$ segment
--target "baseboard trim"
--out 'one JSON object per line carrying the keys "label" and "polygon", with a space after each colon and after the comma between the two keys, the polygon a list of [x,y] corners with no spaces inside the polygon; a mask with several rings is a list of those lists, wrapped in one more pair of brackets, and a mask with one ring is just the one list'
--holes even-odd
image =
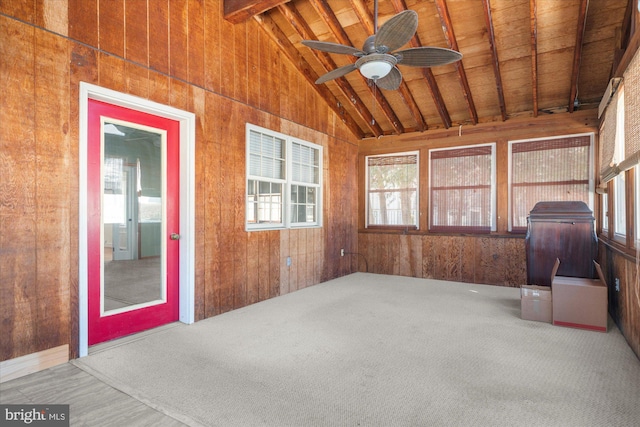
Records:
{"label": "baseboard trim", "polygon": [[0,383],[1,383],[65,363],[69,361],[69,344],[64,345],[38,352],[0,362]]}

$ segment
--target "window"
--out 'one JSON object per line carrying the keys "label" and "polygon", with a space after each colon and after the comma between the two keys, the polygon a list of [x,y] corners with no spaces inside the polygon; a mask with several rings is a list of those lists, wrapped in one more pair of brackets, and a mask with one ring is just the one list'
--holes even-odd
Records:
{"label": "window", "polygon": [[508,231],[526,232],[528,214],[538,201],[583,201],[593,210],[593,181],[590,174],[591,166],[592,134],[509,142],[509,193],[510,213]]}
{"label": "window", "polygon": [[624,172],[619,174],[613,179],[614,202],[614,236],[624,239],[626,235],[626,206],[625,195],[626,191],[625,174]]}
{"label": "window", "polygon": [[367,226],[407,226],[418,227],[418,152],[411,152],[407,153],[399,153],[390,155],[368,156],[366,160],[367,192]]}
{"label": "window", "polygon": [[495,144],[489,144],[463,148],[441,149],[429,150],[430,162],[430,231],[473,232],[486,232],[495,231],[496,227],[495,154]]}
{"label": "window", "polygon": [[602,194],[602,230],[604,234],[608,233],[609,227],[609,211],[608,204],[609,202],[607,193],[603,193],[605,194]]}
{"label": "window", "polygon": [[247,124],[247,183],[246,206],[246,226],[248,230],[295,227],[321,226],[322,154],[322,146],[295,139],[279,133]]}

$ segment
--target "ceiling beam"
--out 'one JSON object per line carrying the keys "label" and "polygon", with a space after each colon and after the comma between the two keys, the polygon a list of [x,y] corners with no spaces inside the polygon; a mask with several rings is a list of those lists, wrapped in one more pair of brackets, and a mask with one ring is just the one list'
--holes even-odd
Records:
{"label": "ceiling beam", "polygon": [[315,85],[315,81],[318,77],[317,75],[306,61],[285,35],[274,22],[272,18],[267,14],[255,15],[254,18],[265,32],[281,49],[284,54],[292,64],[296,65],[302,74],[311,84],[328,105],[357,138],[361,139],[366,136],[360,127],[347,112],[341,104],[325,85]]}
{"label": "ceiling beam", "polygon": [[[331,9],[326,0],[310,0],[311,4],[318,13],[336,39],[338,43],[349,46],[353,45],[346,32]],[[369,91],[380,107],[386,118],[394,129],[396,134],[404,133],[404,129],[402,124],[382,93],[373,85],[368,83],[370,81],[359,73],[357,73],[363,80]],[[357,58],[351,55],[347,55],[351,61],[355,63]]]}
{"label": "ceiling beam", "polygon": [[224,0],[223,8],[224,10],[224,19],[234,24],[237,24],[245,21],[254,16],[266,12],[266,11],[291,0]]}
{"label": "ceiling beam", "polygon": [[[416,130],[423,131],[427,129],[427,125],[421,112],[413,96],[406,83],[403,79],[398,90],[401,98],[409,110],[416,124]],[[377,30],[374,26],[374,21],[373,17],[362,0],[349,0],[358,18],[368,34],[375,34]]]}
{"label": "ceiling beam", "polygon": [[586,25],[589,0],[581,0],[576,35],[576,40],[574,52],[573,65],[571,80],[570,95],[568,107],[568,111],[572,113],[575,107],[575,103],[577,96],[578,88],[579,68],[580,68],[584,36]]}
{"label": "ceiling beam", "polygon": [[538,88],[537,55],[537,7],[536,0],[530,0],[530,23],[531,45],[532,73],[532,87],[533,109],[533,117],[538,117]]}
{"label": "ceiling beam", "polygon": [[490,0],[483,0],[484,16],[487,29],[492,58],[492,62],[496,83],[496,87],[500,108],[502,118],[503,122],[507,120],[506,104],[505,102],[503,86],[501,78],[500,68],[496,45],[495,40],[495,36],[492,17],[491,13]]}
{"label": "ceiling beam", "polygon": [[[453,27],[446,2],[446,0],[436,0],[435,3],[442,25],[444,34],[450,49],[457,51],[459,50]],[[478,117],[466,74],[462,61],[458,61],[454,64],[457,70],[459,81],[462,87],[464,97],[467,103],[469,113],[471,120],[474,125],[478,123]]]}
{"label": "ceiling beam", "polygon": [[[345,79],[341,77],[333,81],[338,87],[345,98],[349,100],[356,110],[361,119],[366,122],[371,132],[377,137],[383,135],[383,130],[375,120],[371,112],[365,106],[364,102],[360,99],[358,95]],[[312,31],[293,4],[284,4],[277,7],[278,10],[301,38],[307,40],[317,40]],[[311,49],[313,54],[325,68],[329,70],[337,68],[337,64],[332,59],[329,54]],[[326,85],[315,85],[315,79],[312,83],[319,88],[321,86],[326,88]]]}
{"label": "ceiling beam", "polygon": [[[452,124],[450,116],[441,94],[434,75],[431,68],[422,68],[422,73],[426,80],[428,86],[435,106],[445,128],[449,128]],[[390,0],[396,13],[406,10],[408,9],[404,0]],[[411,47],[422,47],[422,43],[416,33],[410,42]]]}

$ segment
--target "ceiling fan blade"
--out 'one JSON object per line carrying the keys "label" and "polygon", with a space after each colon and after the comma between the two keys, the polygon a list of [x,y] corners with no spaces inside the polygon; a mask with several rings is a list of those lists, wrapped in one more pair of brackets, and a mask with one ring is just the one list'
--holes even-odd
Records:
{"label": "ceiling fan blade", "polygon": [[326,82],[343,76],[357,69],[356,64],[348,64],[350,65],[343,66],[333,70],[319,77],[315,82],[317,84],[321,84]]}
{"label": "ceiling fan blade", "polygon": [[462,58],[462,54],[456,51],[447,48],[431,47],[418,47],[416,48],[411,48],[395,52],[393,55],[398,59],[398,64],[419,67],[430,67],[448,64],[458,61]]}
{"label": "ceiling fan blade", "polygon": [[397,14],[384,23],[377,32],[375,36],[374,46],[378,52],[382,53],[394,51],[409,42],[414,35],[418,25],[418,16],[416,12],[412,10],[406,10]]}
{"label": "ceiling fan blade", "polygon": [[364,52],[351,46],[344,45],[330,42],[319,41],[315,40],[303,40],[301,43],[306,46],[314,49],[322,51],[331,53],[344,54],[348,54],[353,55],[359,57],[364,55]]}
{"label": "ceiling fan blade", "polygon": [[385,77],[375,80],[375,84],[382,89],[389,90],[397,90],[402,82],[402,75],[398,68],[394,66],[389,73]]}

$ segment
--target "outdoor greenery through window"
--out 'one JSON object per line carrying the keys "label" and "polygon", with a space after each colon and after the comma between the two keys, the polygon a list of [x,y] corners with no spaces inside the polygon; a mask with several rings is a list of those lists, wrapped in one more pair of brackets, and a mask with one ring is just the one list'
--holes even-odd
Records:
{"label": "outdoor greenery through window", "polygon": [[288,136],[252,125],[247,124],[247,182],[246,205],[246,222],[248,230],[291,227],[314,226],[321,226],[322,146],[295,139]]}
{"label": "outdoor greenery through window", "polygon": [[367,174],[367,226],[405,226],[418,227],[418,155],[417,151],[390,155],[368,156],[366,160]]}
{"label": "outdoor greenery through window", "polygon": [[496,230],[495,153],[495,144],[489,144],[470,147],[430,150],[430,231],[455,232],[488,232]]}
{"label": "outdoor greenery through window", "polygon": [[590,178],[591,161],[592,134],[581,135],[520,141],[510,141],[509,145],[510,155],[510,191],[509,195],[510,205],[509,231],[525,231],[527,226],[527,216],[538,201],[584,201],[593,211],[593,182]]}

